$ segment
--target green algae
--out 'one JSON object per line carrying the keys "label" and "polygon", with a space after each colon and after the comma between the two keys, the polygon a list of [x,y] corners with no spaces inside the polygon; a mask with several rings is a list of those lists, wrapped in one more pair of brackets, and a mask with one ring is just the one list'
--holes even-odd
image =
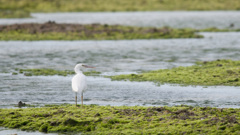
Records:
{"label": "green algae", "polygon": [[117,107],[113,106],[84,105],[83,110],[73,105],[56,105],[50,107],[15,109],[0,109],[0,126],[11,128],[16,128],[29,131],[37,131],[49,133],[53,132],[62,133],[75,133],[80,132],[83,134],[239,134],[240,109],[224,108],[196,107],[187,106],[165,107],[146,107],[136,106],[132,107],[122,106]]}
{"label": "green algae", "polygon": [[199,32],[239,32],[240,30],[240,29],[235,29],[231,28],[225,29],[220,29],[215,27],[211,27],[209,28],[202,29],[198,30],[195,31]]}
{"label": "green algae", "polygon": [[[114,11],[112,12],[119,11],[167,11],[165,10],[171,11],[176,10],[174,11],[185,10],[183,11],[190,10],[196,10],[200,11],[205,10],[240,10],[240,0],[193,0],[195,1],[189,0],[39,0],[35,1],[23,0],[0,0],[0,9],[11,11],[12,10],[21,10],[25,11],[25,16],[29,16],[29,12],[33,13],[34,12],[85,12]],[[19,16],[13,16],[10,14],[4,14],[0,17],[17,17]],[[24,17],[20,13],[19,17]]]}
{"label": "green algae", "polygon": [[163,69],[137,74],[119,75],[115,76],[111,76],[109,77],[113,80],[120,80],[141,81],[150,81],[161,84],[166,83],[178,84],[183,85],[201,85],[208,86],[217,85],[236,86],[240,86],[240,61],[224,60],[217,60],[215,61],[214,61],[197,62],[196,65],[191,66],[187,67],[180,67],[169,69]]}
{"label": "green algae", "polygon": [[[71,75],[75,74],[75,72],[70,70],[66,70],[60,71],[62,70],[46,69],[14,69],[19,72],[18,73],[14,72],[11,74],[16,75],[19,73],[20,74],[24,74],[26,76],[51,76],[55,75],[64,76]],[[85,75],[90,76],[96,76],[102,73],[95,71],[87,71],[89,72],[84,72]]]}

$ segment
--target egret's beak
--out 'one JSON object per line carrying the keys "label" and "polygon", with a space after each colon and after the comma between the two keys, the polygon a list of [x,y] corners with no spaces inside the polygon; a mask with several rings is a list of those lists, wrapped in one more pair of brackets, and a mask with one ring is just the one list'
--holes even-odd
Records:
{"label": "egret's beak", "polygon": [[82,65],[83,67],[88,68],[96,68],[91,66],[86,65]]}

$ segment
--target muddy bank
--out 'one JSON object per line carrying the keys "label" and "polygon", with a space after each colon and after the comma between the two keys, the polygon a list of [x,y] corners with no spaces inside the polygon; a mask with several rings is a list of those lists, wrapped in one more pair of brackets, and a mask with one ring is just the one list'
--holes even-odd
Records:
{"label": "muddy bank", "polygon": [[116,25],[110,25],[104,24],[106,25],[96,24],[85,25],[79,24],[59,24],[53,21],[50,21],[43,24],[33,23],[20,24],[6,25],[0,25],[0,30],[1,32],[18,31],[27,31],[32,34],[39,33],[59,32],[65,33],[74,32],[85,32],[86,34],[101,33],[107,32],[107,34],[110,32],[116,32],[123,33],[127,32],[129,33],[133,33],[137,31],[143,33],[143,34],[148,33],[161,33],[166,34],[171,32],[173,30],[172,29],[167,27],[161,28],[144,28],[138,27],[140,28],[135,27],[131,27]]}
{"label": "muddy bank", "polygon": [[63,33],[76,32],[83,32],[89,35],[97,33],[102,33],[106,32],[108,34],[111,32],[115,32],[124,33],[128,32],[129,33],[140,32],[144,34],[147,33],[161,33],[166,34],[171,32],[172,31],[171,29],[167,27],[161,28],[143,28],[131,27],[116,25],[110,25],[104,24],[106,25],[96,24],[83,25],[81,24],[60,24],[53,21],[49,21],[43,24],[35,23],[18,24],[8,25],[0,25],[0,32],[19,31],[26,31],[32,34],[39,33],[59,32]]}
{"label": "muddy bank", "polygon": [[107,40],[130,39],[146,39],[179,38],[202,38],[203,36],[197,34],[195,30],[189,29],[175,29],[167,27],[157,28],[135,27],[127,26],[113,25],[89,24],[85,25],[79,24],[59,24],[52,21],[50,21],[43,24],[33,23],[18,24],[6,25],[0,25],[0,40]]}

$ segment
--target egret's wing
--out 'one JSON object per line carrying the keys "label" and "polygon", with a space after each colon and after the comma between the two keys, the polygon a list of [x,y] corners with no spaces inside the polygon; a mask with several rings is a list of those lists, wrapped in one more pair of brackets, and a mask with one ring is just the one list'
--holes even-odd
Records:
{"label": "egret's wing", "polygon": [[82,74],[79,74],[75,75],[72,79],[72,88],[74,92],[83,92],[87,87],[86,81],[86,77]]}

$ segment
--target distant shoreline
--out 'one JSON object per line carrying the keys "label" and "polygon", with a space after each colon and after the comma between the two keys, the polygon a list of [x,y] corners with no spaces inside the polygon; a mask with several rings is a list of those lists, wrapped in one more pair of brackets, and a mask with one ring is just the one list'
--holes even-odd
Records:
{"label": "distant shoreline", "polygon": [[29,2],[28,0],[22,0],[18,1],[12,0],[0,0],[0,18],[22,18],[31,17],[29,13],[44,12],[103,12],[108,11],[108,12],[131,11],[202,11],[225,10],[240,10],[240,1],[236,0],[196,0],[192,1],[180,0],[90,0],[59,0],[53,1],[41,0],[33,1]]}

